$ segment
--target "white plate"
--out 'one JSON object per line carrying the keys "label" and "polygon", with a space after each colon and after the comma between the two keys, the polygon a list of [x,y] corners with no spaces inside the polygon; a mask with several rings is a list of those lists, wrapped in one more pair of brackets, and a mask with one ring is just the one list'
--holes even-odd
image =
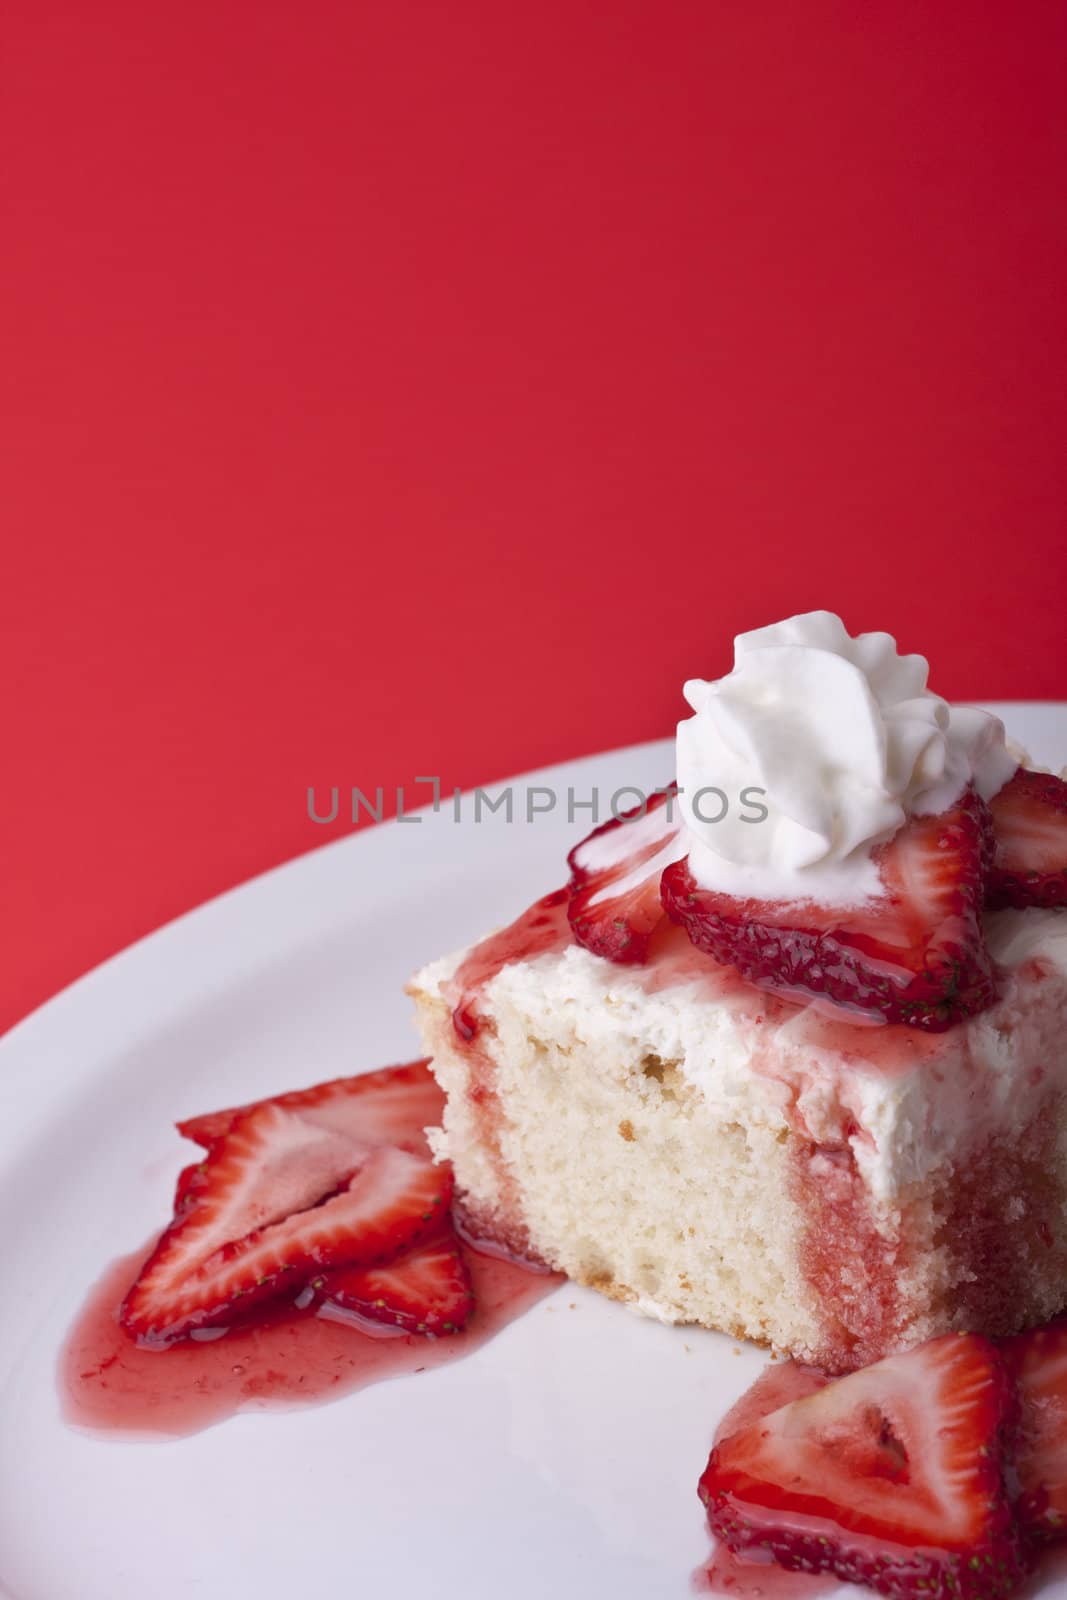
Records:
{"label": "white plate", "polygon": [[[717,1335],[663,1327],[567,1285],[471,1357],[415,1380],[399,1378],[322,1407],[238,1416],[185,1440],[132,1442],[71,1430],[60,1417],[55,1380],[57,1354],[86,1290],[112,1257],[137,1248],[164,1217],[183,1151],[171,1125],[179,1115],[411,1057],[418,1052],[402,985],[414,967],[503,921],[565,878],[565,849],[588,825],[558,812],[531,825],[498,817],[457,823],[445,811],[416,825],[390,824],[351,836],[260,878],[163,929],[59,995],[0,1043],[0,1592],[18,1600],[224,1600],[374,1592],[439,1600],[579,1600],[596,1593],[618,1600],[683,1600],[708,1546],[695,1487],[719,1415],[762,1369],[763,1355]],[[667,742],[572,763],[521,781],[608,795],[625,782],[652,788],[673,770]],[[1002,708],[1011,731],[1049,764],[1067,757],[1067,705]]]}

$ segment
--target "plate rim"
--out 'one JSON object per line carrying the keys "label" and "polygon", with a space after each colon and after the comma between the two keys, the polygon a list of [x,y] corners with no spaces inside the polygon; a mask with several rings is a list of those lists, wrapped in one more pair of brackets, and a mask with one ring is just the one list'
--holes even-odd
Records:
{"label": "plate rim", "polygon": [[[0,1040],[0,1112],[8,1102],[13,1114],[0,1120],[0,1177],[10,1181],[26,1158],[37,1160],[35,1122],[47,1126],[64,1114],[63,1100],[92,1091],[94,1077],[153,1034],[242,985],[247,976],[306,955],[305,933],[327,942],[346,937],[351,920],[373,919],[391,861],[402,862],[401,900],[418,888],[420,863],[434,865],[443,837],[434,827],[404,828],[396,821],[345,833],[242,882],[162,925],[89,971],[38,1008]],[[483,786],[489,793],[524,783],[602,785],[638,778],[647,785],[674,747],[670,738],[638,743],[540,768]],[[537,843],[529,832],[530,856],[514,873],[531,877],[590,824],[587,818],[568,823],[560,813],[548,819]],[[516,860],[516,842],[511,828],[486,828],[487,877],[498,861]],[[1040,707],[1046,713],[1050,744],[1059,727],[1067,744],[1067,702],[1016,702],[1015,707]],[[15,1311],[11,1359],[0,1358],[0,1382],[15,1381],[23,1356],[21,1314]],[[451,894],[454,878],[442,869],[431,886],[435,895]],[[250,937],[240,949],[233,948],[230,930],[239,925]],[[639,1317],[643,1340],[660,1337],[655,1324]],[[360,863],[373,857],[377,867],[365,880]],[[136,1455],[167,1446],[150,1441],[136,1447]],[[461,857],[478,847],[469,837],[458,850]],[[507,894],[525,886],[507,879]],[[596,1310],[619,1313],[605,1301]],[[0,1574],[0,1596],[10,1594]],[[449,1369],[454,1382],[464,1366]],[[1042,1591],[1053,1600],[1055,1584]]]}

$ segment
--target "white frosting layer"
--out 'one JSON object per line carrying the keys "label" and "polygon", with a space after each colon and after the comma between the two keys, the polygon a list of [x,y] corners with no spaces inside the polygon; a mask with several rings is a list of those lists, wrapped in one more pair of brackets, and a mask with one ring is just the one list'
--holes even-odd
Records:
{"label": "white frosting layer", "polygon": [[871,852],[912,815],[942,812],[973,782],[986,799],[1004,784],[1015,769],[999,719],[974,708],[953,706],[927,689],[928,663],[921,655],[899,655],[894,639],[882,632],[849,636],[839,617],[816,611],[737,637],[733,672],[715,682],[690,680],[683,691],[695,714],[677,729],[677,775],[690,847],[690,870],[701,885],[739,896],[855,904],[881,892]]}

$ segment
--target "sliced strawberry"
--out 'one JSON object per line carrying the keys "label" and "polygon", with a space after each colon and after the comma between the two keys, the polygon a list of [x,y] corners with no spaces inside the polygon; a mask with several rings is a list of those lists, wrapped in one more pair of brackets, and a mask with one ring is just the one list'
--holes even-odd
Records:
{"label": "sliced strawberry", "polygon": [[206,1192],[206,1164],[202,1161],[193,1163],[182,1169],[176,1182],[173,1205],[174,1218],[178,1218],[195,1205],[202,1193]]}
{"label": "sliced strawberry", "polygon": [[699,886],[691,874],[687,858],[667,867],[661,882],[664,907],[698,947],[752,981],[799,994],[823,995],[840,1004],[935,1033],[991,1006],[997,993],[980,921],[989,857],[988,811],[972,789],[949,812],[910,819],[876,854],[885,894],[855,907],[742,900]]}
{"label": "sliced strawberry", "polygon": [[1055,907],[1067,905],[1067,782],[1053,775],[1019,768],[1009,782],[989,801],[995,836],[995,850],[987,901],[994,906],[1026,907],[1030,906]]}
{"label": "sliced strawberry", "polygon": [[318,1126],[346,1134],[369,1146],[392,1144],[424,1154],[427,1150],[423,1129],[440,1122],[444,1098],[424,1060],[356,1076],[332,1080],[307,1089],[292,1091],[245,1105],[189,1118],[178,1124],[179,1133],[207,1148],[230,1130],[237,1118],[262,1105],[276,1105]]}
{"label": "sliced strawberry", "polygon": [[780,1565],[866,1584],[898,1600],[987,1600],[1008,1595],[1026,1569],[1002,1475],[1002,1450],[1013,1407],[1012,1383],[993,1344],[978,1335],[948,1335],[853,1373],[719,1441],[698,1486],[713,1532],[735,1551],[769,1554]]}
{"label": "sliced strawberry", "polygon": [[662,870],[684,852],[681,818],[674,803],[674,786],[651,795],[644,811],[636,809],[599,827],[571,851],[568,860],[571,869],[569,919],[575,940],[593,953],[620,964],[636,964],[645,960],[650,936],[664,918],[659,889]]}
{"label": "sliced strawberry", "polygon": [[368,1149],[336,1132],[316,1126],[275,1105],[263,1105],[245,1115],[208,1152],[193,1203],[168,1228],[124,1301],[120,1319],[130,1333],[160,1343],[229,1321],[259,1301],[302,1286],[312,1274],[354,1262],[369,1265],[408,1247],[445,1217],[451,1196],[451,1172],[423,1157],[388,1147]]}
{"label": "sliced strawberry", "polygon": [[1061,1539],[1067,1536],[1067,1321],[1059,1321],[1003,1342],[1002,1354],[1017,1382],[1020,1406],[1020,1426],[1015,1458],[1020,1490],[1018,1512],[1028,1529],[1043,1539]]}
{"label": "sliced strawberry", "polygon": [[450,1230],[440,1238],[418,1246],[381,1265],[368,1268],[350,1267],[340,1269],[314,1281],[314,1289],[326,1307],[356,1314],[411,1333],[440,1337],[460,1331],[466,1324],[474,1308],[472,1281],[457,1238]]}

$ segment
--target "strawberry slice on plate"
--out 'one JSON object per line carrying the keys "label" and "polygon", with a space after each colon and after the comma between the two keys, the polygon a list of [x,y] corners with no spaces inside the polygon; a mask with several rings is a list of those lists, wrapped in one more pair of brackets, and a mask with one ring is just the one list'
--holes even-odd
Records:
{"label": "strawberry slice on plate", "polygon": [[997,993],[980,921],[990,857],[989,815],[981,799],[970,788],[952,808],[937,815],[912,817],[876,854],[884,893],[857,906],[839,907],[808,902],[776,903],[737,898],[700,886],[691,874],[687,858],[668,866],[662,876],[662,900],[670,917],[684,926],[692,942],[719,962],[735,967],[745,979],[799,995],[822,995],[843,1006],[930,1031],[941,1031],[993,1004]]}
{"label": "strawberry slice on plate", "polygon": [[1004,1341],[1001,1352],[1017,1384],[1020,1413],[1019,1438],[1014,1452],[1020,1492],[1017,1511],[1030,1532],[1047,1541],[1067,1537],[1067,1319],[1042,1327]]}
{"label": "strawberry slice on plate", "polygon": [[383,1264],[369,1268],[351,1267],[339,1269],[312,1282],[322,1306],[322,1314],[343,1318],[351,1315],[379,1322],[388,1328],[435,1337],[444,1336],[463,1330],[475,1309],[471,1278],[457,1238],[451,1231],[432,1242],[421,1244]]}
{"label": "strawberry slice on plate", "polygon": [[163,1343],[232,1321],[258,1303],[291,1290],[294,1295],[313,1274],[353,1263],[368,1266],[398,1253],[441,1224],[448,1213],[452,1187],[451,1171],[413,1153],[386,1146],[370,1149],[330,1129],[318,1127],[276,1105],[266,1104],[246,1114],[209,1151],[192,1200],[162,1236],[123,1303],[119,1319],[128,1332],[147,1342]]}
{"label": "strawberry slice on plate", "polygon": [[684,853],[682,823],[676,807],[674,786],[651,795],[644,810],[636,809],[597,828],[569,853],[571,873],[568,916],[575,941],[592,952],[620,964],[640,964],[646,957],[649,939],[664,918],[660,895],[660,878],[664,868]]}
{"label": "strawberry slice on plate", "polygon": [[384,1068],[367,1074],[331,1080],[307,1089],[287,1092],[255,1102],[185,1119],[177,1125],[180,1134],[207,1148],[231,1129],[238,1118],[263,1105],[275,1105],[316,1125],[355,1138],[367,1145],[393,1144],[422,1154],[427,1150],[423,1128],[440,1123],[444,1100],[425,1059],[404,1065]]}
{"label": "strawberry slice on plate", "polygon": [[995,849],[987,899],[991,905],[1024,908],[1030,906],[1050,907],[1067,906],[1067,782],[1053,775],[1019,768],[1008,783],[989,802],[994,827]]}
{"label": "strawberry slice on plate", "polygon": [[1010,1593],[1026,1569],[1002,1475],[1002,1449],[1013,1405],[1012,1385],[995,1346],[978,1335],[948,1335],[853,1373],[719,1441],[698,1486],[713,1531],[732,1550],[772,1558],[782,1566],[866,1584],[897,1600],[995,1600]]}

